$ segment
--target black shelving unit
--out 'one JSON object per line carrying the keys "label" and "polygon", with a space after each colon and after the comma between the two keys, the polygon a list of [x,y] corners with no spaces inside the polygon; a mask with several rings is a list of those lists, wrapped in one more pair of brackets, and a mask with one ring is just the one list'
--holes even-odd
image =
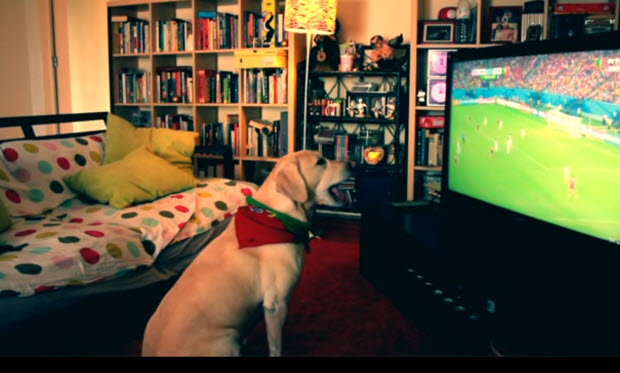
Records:
{"label": "black shelving unit", "polygon": [[[385,179],[385,184],[391,186],[388,193],[376,197],[386,202],[403,201],[406,197],[406,155],[408,132],[409,59],[408,46],[402,46],[408,52],[402,62],[392,70],[367,70],[346,72],[332,71],[310,71],[307,96],[309,105],[304,105],[302,96],[299,104],[297,148],[302,149],[304,107],[307,111],[307,140],[306,149],[319,150],[329,159],[353,162],[360,171],[355,183],[356,192],[364,188],[365,180]],[[374,166],[363,159],[364,148],[379,147],[384,150],[383,160]],[[360,212],[359,203],[366,203],[356,198],[353,206],[338,211],[351,212]],[[357,101],[362,98],[364,113],[355,111]],[[342,141],[338,142],[337,136],[347,136],[346,147],[343,151]],[[299,85],[304,87],[304,72],[299,72]],[[375,116],[374,108],[380,113]]]}

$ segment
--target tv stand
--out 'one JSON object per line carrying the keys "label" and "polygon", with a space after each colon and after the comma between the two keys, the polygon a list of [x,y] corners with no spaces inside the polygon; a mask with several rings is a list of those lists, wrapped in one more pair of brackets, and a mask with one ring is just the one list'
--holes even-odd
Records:
{"label": "tv stand", "polygon": [[[490,355],[487,323],[487,316],[475,310],[473,304],[467,304],[464,294],[446,262],[440,243],[441,217],[436,202],[389,202],[369,204],[361,203],[360,273],[383,293],[390,298],[403,313],[414,318],[414,322],[442,347],[441,354],[450,355],[485,356]],[[363,198],[365,192],[361,190],[359,196]]]}

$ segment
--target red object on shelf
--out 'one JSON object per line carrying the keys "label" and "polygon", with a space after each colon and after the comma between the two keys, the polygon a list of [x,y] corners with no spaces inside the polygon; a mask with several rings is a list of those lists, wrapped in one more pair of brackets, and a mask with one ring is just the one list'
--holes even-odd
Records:
{"label": "red object on shelf", "polygon": [[553,14],[560,14],[588,13],[590,14],[595,13],[613,13],[616,4],[605,2],[599,3],[557,3],[553,5]]}
{"label": "red object on shelf", "polygon": [[442,128],[444,127],[444,123],[445,121],[443,116],[420,116],[418,119],[418,127],[421,128]]}

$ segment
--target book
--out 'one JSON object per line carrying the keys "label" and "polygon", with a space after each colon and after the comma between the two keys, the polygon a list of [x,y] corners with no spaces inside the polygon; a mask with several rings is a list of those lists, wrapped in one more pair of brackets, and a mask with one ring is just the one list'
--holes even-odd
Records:
{"label": "book", "polygon": [[282,111],[280,114],[279,138],[278,142],[279,146],[278,153],[280,157],[287,155],[289,150],[288,147],[288,111]]}
{"label": "book", "polygon": [[262,0],[261,12],[262,18],[262,46],[276,48],[276,23],[277,7],[276,0]]}

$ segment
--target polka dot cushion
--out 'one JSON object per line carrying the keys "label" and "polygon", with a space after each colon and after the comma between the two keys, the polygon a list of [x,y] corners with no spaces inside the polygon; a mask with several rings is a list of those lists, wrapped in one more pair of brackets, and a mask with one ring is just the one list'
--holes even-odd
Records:
{"label": "polka dot cushion", "polygon": [[196,188],[164,197],[152,202],[133,206],[120,210],[105,204],[88,203],[76,198],[67,200],[45,216],[35,216],[14,219],[12,227],[0,234],[0,298],[12,296],[28,296],[67,286],[82,285],[120,276],[140,266],[151,265],[166,246],[210,229],[235,212],[239,206],[245,204],[245,196],[254,194],[255,189],[252,185],[225,179],[204,179]]}
{"label": "polka dot cushion", "polygon": [[104,143],[105,138],[102,134],[98,135],[61,139],[41,140],[24,140],[10,141],[0,144],[0,196],[5,204],[11,216],[30,216],[44,213],[58,206],[64,201],[77,195],[63,182],[62,178],[67,175],[72,174],[80,170],[100,165],[103,157]]}

